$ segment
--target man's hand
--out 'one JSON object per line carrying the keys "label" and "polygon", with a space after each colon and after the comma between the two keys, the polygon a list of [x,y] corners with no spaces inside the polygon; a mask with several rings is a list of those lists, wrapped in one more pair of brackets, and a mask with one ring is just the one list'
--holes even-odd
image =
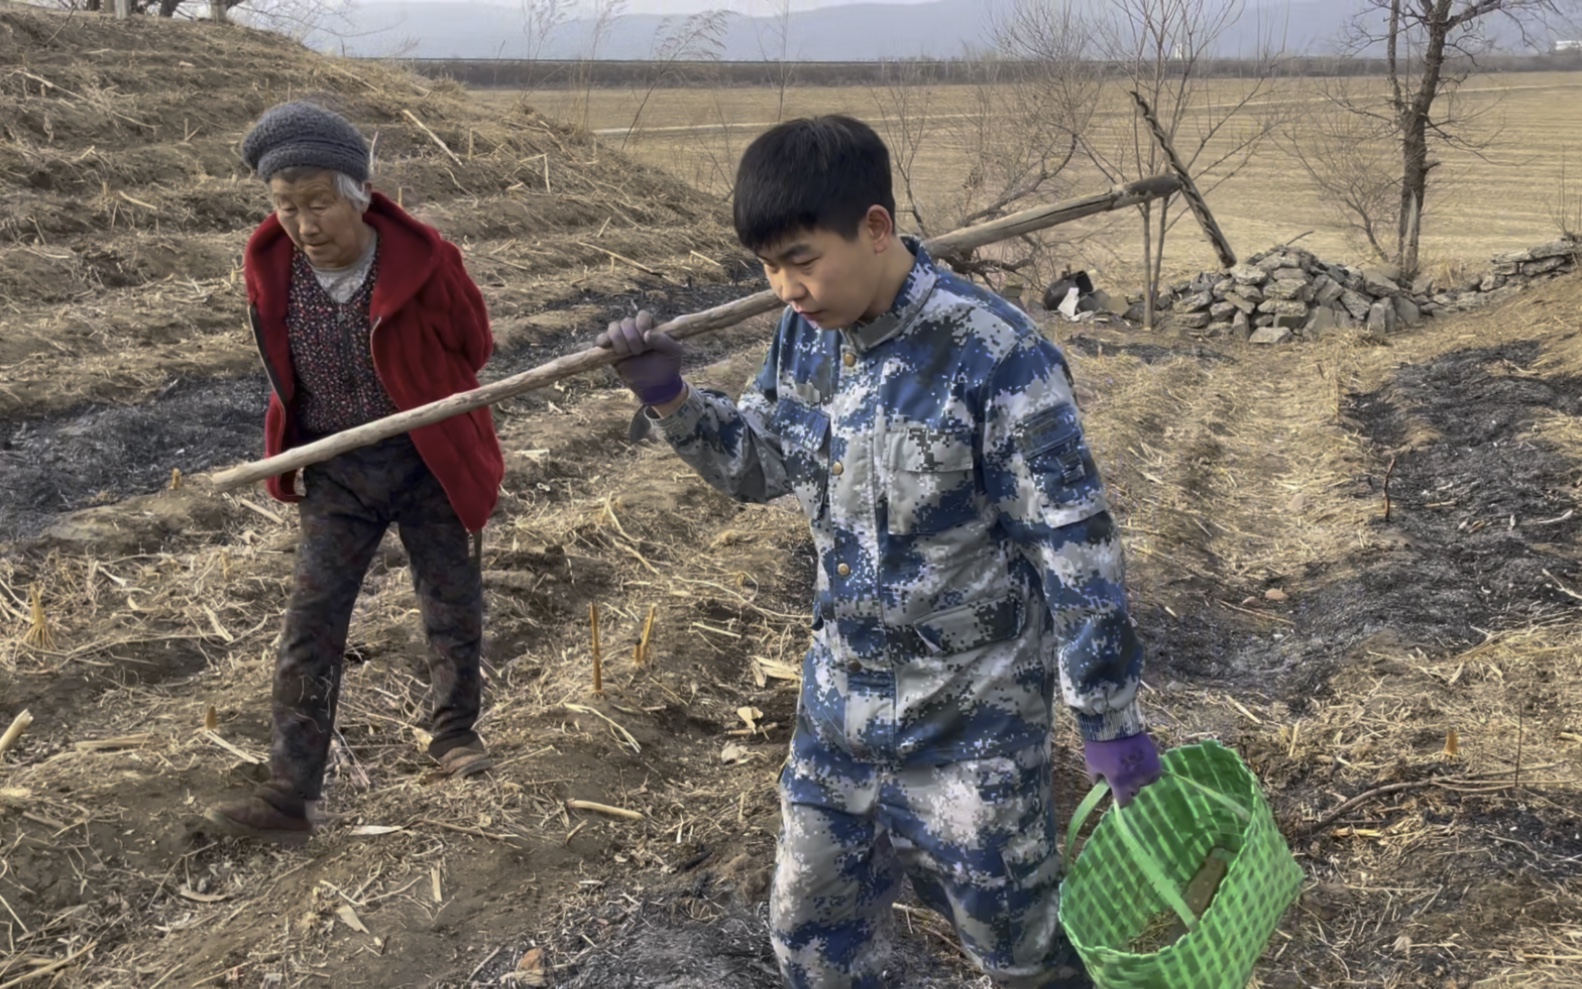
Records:
{"label": "man's hand", "polygon": [[1090,777],[1095,783],[1101,776],[1108,782],[1119,806],[1126,807],[1144,786],[1157,780],[1163,772],[1158,751],[1150,736],[1145,732],[1133,736],[1107,741],[1084,741],[1085,760]]}
{"label": "man's hand", "polygon": [[654,322],[650,313],[645,310],[632,317],[610,323],[606,332],[599,335],[595,344],[601,348],[612,350],[619,358],[615,365],[618,374],[643,404],[654,408],[662,416],[672,413],[685,394],[685,385],[680,374],[682,345],[664,333],[653,331]]}

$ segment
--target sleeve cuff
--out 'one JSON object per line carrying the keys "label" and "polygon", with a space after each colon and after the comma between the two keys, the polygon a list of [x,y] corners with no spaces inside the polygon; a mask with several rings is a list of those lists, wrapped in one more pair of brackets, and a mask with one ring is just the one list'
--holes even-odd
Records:
{"label": "sleeve cuff", "polygon": [[687,393],[682,405],[668,417],[660,417],[652,407],[645,407],[643,411],[653,425],[657,425],[667,440],[672,443],[678,442],[694,437],[705,413],[704,401],[698,391],[689,385],[684,385]]}
{"label": "sleeve cuff", "polygon": [[1146,730],[1146,723],[1139,705],[1135,699],[1123,707],[1098,714],[1091,714],[1080,711],[1075,712],[1081,737],[1085,741],[1109,741],[1140,734]]}

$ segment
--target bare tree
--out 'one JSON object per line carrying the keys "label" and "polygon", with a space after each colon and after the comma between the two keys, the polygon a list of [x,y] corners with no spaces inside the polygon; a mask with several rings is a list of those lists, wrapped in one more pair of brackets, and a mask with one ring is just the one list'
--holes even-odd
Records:
{"label": "bare tree", "polygon": [[350,31],[351,0],[211,0],[206,4],[212,13],[215,5],[224,5],[226,18],[245,25],[285,34],[302,41],[315,34],[345,39]]}
{"label": "bare tree", "polygon": [[[952,225],[965,225],[991,220],[1034,204],[1068,197],[1074,190],[1076,167],[1099,105],[1102,78],[1093,61],[1092,43],[1074,3],[1014,5],[1005,16],[990,19],[991,52],[966,61],[972,81],[974,112],[956,120],[952,143],[966,150],[970,162]],[[1012,257],[1013,244],[999,245],[996,257],[964,258],[955,262],[971,274],[995,268],[1048,281],[1075,250],[1076,230],[1065,228],[1019,239],[1020,253]]]}
{"label": "bare tree", "polygon": [[1327,98],[1305,109],[1303,115],[1281,127],[1276,141],[1315,184],[1322,206],[1344,224],[1361,250],[1386,262],[1396,257],[1400,196],[1399,157],[1392,124],[1381,115],[1356,113],[1347,108],[1365,103],[1367,98],[1353,91],[1369,81],[1343,77],[1321,81]]}
{"label": "bare tree", "polygon": [[601,46],[613,26],[625,13],[626,0],[592,0],[591,31],[587,48],[578,60],[577,69],[577,86],[580,90],[580,125],[585,131],[591,128],[591,102],[596,72],[596,64]]}
{"label": "bare tree", "polygon": [[[1119,76],[1105,81],[1103,97],[1112,104],[1129,100],[1131,92],[1140,95],[1153,110],[1166,137],[1205,196],[1241,171],[1278,124],[1273,111],[1259,103],[1270,93],[1276,62],[1284,44],[1277,24],[1260,32],[1258,51],[1238,54],[1253,57],[1250,74],[1207,82],[1204,64],[1218,53],[1230,30],[1248,13],[1244,0],[1109,0],[1089,24],[1100,53]],[[1168,164],[1141,113],[1121,117],[1108,129],[1090,128],[1083,141],[1089,158],[1111,182],[1131,181],[1162,172]],[[1152,329],[1162,277],[1167,234],[1186,212],[1181,203],[1170,200],[1138,206],[1143,238],[1145,326]]]}
{"label": "bare tree", "polygon": [[[1056,187],[1081,150],[1099,104],[1100,78],[1091,63],[1090,41],[1084,33],[1082,21],[1069,6],[1013,9],[1010,19],[992,25],[999,56],[987,55],[971,63],[977,72],[977,101],[988,114],[969,120],[974,128],[967,143],[983,170],[984,196],[960,220],[968,224],[996,218],[1017,208],[1030,198],[1046,198],[1065,189]],[[999,120],[1007,124],[998,136],[983,130],[980,121]]]}
{"label": "bare tree", "polygon": [[[346,27],[351,0],[130,0],[128,10],[131,15],[190,20],[206,19],[219,23],[234,22],[283,34],[301,41],[314,34],[344,37],[340,30]],[[57,0],[56,5],[64,9],[97,12],[109,10],[115,5],[109,0]]]}
{"label": "bare tree", "polygon": [[623,151],[639,127],[642,116],[657,88],[678,81],[682,66],[693,63],[717,61],[723,46],[723,37],[727,24],[727,12],[715,10],[696,13],[674,24],[667,20],[656,41],[645,69],[647,73],[646,86],[622,141]]}
{"label": "bare tree", "polygon": [[[542,58],[543,52],[551,37],[566,21],[571,0],[522,0],[524,51],[525,58],[534,65],[528,71],[533,74]],[[522,98],[525,102],[531,92],[531,74],[528,83],[524,88]]]}
{"label": "bare tree", "polygon": [[932,139],[935,121],[931,112],[933,92],[927,85],[920,62],[904,61],[881,61],[879,69],[882,82],[872,93],[878,118],[878,130],[885,139],[891,154],[893,170],[899,179],[905,203],[897,202],[897,211],[910,213],[924,237],[931,236],[927,219],[920,204],[917,189],[917,159],[925,144]]}
{"label": "bare tree", "polygon": [[1567,149],[1562,147],[1560,157],[1560,168],[1555,195],[1548,199],[1546,205],[1551,219],[1563,238],[1573,241],[1582,240],[1582,191],[1575,186],[1568,175],[1567,162]]}
{"label": "bare tree", "polygon": [[796,66],[791,57],[791,29],[792,13],[791,0],[764,0],[773,11],[769,19],[768,39],[760,32],[758,39],[760,54],[764,62],[774,64],[774,82],[777,92],[776,124],[785,120],[786,98],[795,81]]}
{"label": "bare tree", "polygon": [[1440,164],[1431,151],[1438,145],[1479,153],[1488,146],[1489,138],[1470,135],[1466,117],[1458,112],[1453,96],[1477,65],[1477,58],[1495,48],[1490,29],[1497,22],[1514,29],[1525,42],[1533,28],[1575,6],[1572,0],[1365,0],[1366,8],[1353,19],[1345,43],[1355,53],[1383,48],[1388,92],[1382,101],[1346,99],[1337,102],[1348,112],[1386,124],[1399,150],[1399,169],[1394,258],[1403,278],[1413,278],[1418,273],[1421,224],[1430,173]]}
{"label": "bare tree", "polygon": [[[1072,187],[1071,167],[1083,150],[1082,135],[1097,108],[1098,75],[1085,57],[1085,38],[1070,7],[1051,5],[1027,6],[995,25],[997,51],[961,60],[957,67],[966,70],[968,102],[964,112],[936,113],[936,97],[923,64],[897,61],[883,67],[885,84],[873,91],[879,126],[890,147],[902,197],[897,209],[912,218],[918,231],[926,237],[948,229],[987,221],[1036,203],[1058,199]],[[1054,274],[1054,256],[1070,244],[1051,235],[1034,235],[982,252],[942,258],[960,273],[984,279],[1034,277]],[[941,167],[939,149],[950,149],[962,156],[959,168]],[[938,170],[933,174],[923,175],[920,160]],[[926,146],[936,153],[919,155]]]}

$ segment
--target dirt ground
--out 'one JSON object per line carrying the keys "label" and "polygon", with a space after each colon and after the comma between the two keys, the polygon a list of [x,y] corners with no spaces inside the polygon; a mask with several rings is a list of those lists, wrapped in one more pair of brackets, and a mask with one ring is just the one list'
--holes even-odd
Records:
{"label": "dirt ground", "polygon": [[[5,293],[0,425],[0,727],[25,708],[37,719],[0,763],[0,986],[125,987],[775,987],[765,932],[765,895],[778,816],[773,783],[787,740],[814,566],[804,522],[786,506],[741,506],[711,491],[660,445],[627,442],[632,400],[604,373],[499,408],[508,477],[485,546],[488,684],[482,730],[501,766],[481,782],[436,779],[420,748],[427,675],[406,560],[393,537],[375,563],[354,619],[324,833],[302,850],[260,849],[209,834],[200,809],[259,780],[268,741],[268,671],[294,553],[294,513],[255,492],[216,495],[201,474],[256,449],[262,394],[228,270],[262,203],[220,163],[240,124],[212,137],[212,180],[132,186],[131,197],[163,206],[237,196],[230,218],[123,231],[63,193],[6,183],[37,159],[70,178],[66,161],[142,133],[95,109],[161,123],[145,151],[184,154],[178,112],[132,64],[249,65],[278,90],[330,85],[368,121],[389,121],[387,169],[429,179],[427,209],[467,250],[500,324],[499,376],[583,344],[601,319],[639,304],[678,313],[736,295],[716,205],[545,123],[475,120],[463,96],[309,57],[263,36],[139,24],[127,43],[97,22],[0,10],[0,66],[0,151],[0,272],[41,251],[78,259]],[[1530,291],[1500,310],[1426,326],[1374,347],[1343,337],[1288,348],[1213,346],[1107,328],[1048,326],[1071,359],[1090,433],[1125,533],[1134,610],[1150,654],[1145,702],[1163,743],[1215,738],[1235,746],[1257,771],[1309,881],[1256,973],[1257,986],[1574,987],[1582,958],[1582,554],[1578,554],[1582,282],[1568,278]],[[455,189],[512,173],[500,157],[457,167],[417,129],[398,130],[409,107],[461,154],[472,128],[492,142],[543,140],[569,189],[587,172],[659,218],[623,227],[620,202],[535,236],[488,227],[522,190],[473,199]],[[897,910],[896,986],[977,986],[939,920],[903,902]],[[104,242],[128,258],[166,236],[199,288],[164,274],[118,288],[84,280],[53,301],[44,297]],[[768,323],[761,319],[694,350],[698,379],[735,391],[755,369]],[[1058,734],[1062,812],[1086,790],[1069,720]],[[209,75],[219,109],[243,121],[273,97]],[[571,254],[539,256],[583,240],[660,271]],[[604,695],[592,695],[590,605],[601,625]],[[133,98],[90,101],[94,84]],[[70,336],[72,318],[109,328]],[[646,664],[634,658],[652,615]],[[490,269],[490,255],[533,270]]]}

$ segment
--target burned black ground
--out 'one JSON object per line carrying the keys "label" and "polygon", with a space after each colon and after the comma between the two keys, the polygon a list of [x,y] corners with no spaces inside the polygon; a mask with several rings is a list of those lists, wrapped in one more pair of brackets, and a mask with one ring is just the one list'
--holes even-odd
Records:
{"label": "burned black ground", "polygon": [[1496,347],[1457,350],[1421,364],[1401,366],[1393,382],[1378,391],[1356,396],[1350,406],[1364,436],[1395,464],[1389,475],[1389,518],[1384,517],[1385,476],[1375,472],[1358,479],[1357,496],[1380,503],[1379,532],[1394,547],[1368,559],[1359,583],[1364,599],[1353,619],[1364,626],[1408,627],[1445,646],[1480,641],[1485,633],[1569,615],[1575,605],[1545,572],[1569,584],[1578,577],[1578,563],[1570,546],[1582,530],[1582,517],[1572,510],[1582,490],[1582,463],[1550,444],[1526,436],[1542,413],[1576,416],[1582,409],[1582,378],[1541,372],[1542,342],[1528,341]]}
{"label": "burned black ground", "polygon": [[[170,382],[153,401],[137,405],[92,405],[38,418],[0,419],[0,543],[26,540],[36,535],[62,514],[156,491],[170,484],[173,468],[189,476],[262,455],[262,425],[269,392],[261,371],[242,377]],[[652,286],[613,296],[591,296],[582,302],[599,306],[601,313],[584,331],[555,333],[500,349],[484,370],[483,384],[513,375],[590,345],[603,322],[649,309],[660,321],[717,305],[761,287],[761,279],[735,285],[708,283],[686,288]],[[724,332],[698,339],[687,348],[689,368],[713,362],[741,345],[741,333]],[[519,396],[504,407],[504,414],[538,409],[562,394],[538,392]],[[601,376],[568,382],[566,389],[583,390],[608,380],[613,371]]]}

